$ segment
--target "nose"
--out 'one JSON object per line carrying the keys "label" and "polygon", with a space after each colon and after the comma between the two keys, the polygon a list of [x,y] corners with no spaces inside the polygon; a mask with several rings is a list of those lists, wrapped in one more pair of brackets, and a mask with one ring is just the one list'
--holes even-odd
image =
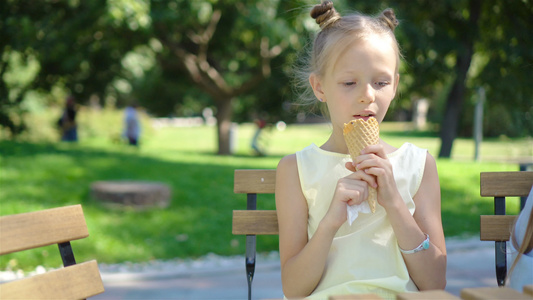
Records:
{"label": "nose", "polygon": [[371,84],[366,84],[363,88],[361,96],[360,95],[359,102],[362,103],[371,103],[375,101],[375,90]]}

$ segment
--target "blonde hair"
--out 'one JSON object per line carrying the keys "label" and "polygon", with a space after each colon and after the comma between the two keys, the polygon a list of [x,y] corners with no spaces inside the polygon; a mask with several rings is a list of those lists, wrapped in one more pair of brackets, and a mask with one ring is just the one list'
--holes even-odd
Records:
{"label": "blonde hair", "polygon": [[[305,105],[309,105],[315,108],[318,103],[309,86],[309,76],[313,73],[320,77],[324,76],[330,67],[334,65],[335,61],[344,50],[356,40],[363,39],[373,35],[378,35],[390,39],[393,48],[397,55],[396,73],[398,73],[400,58],[400,53],[399,46],[394,34],[395,29],[399,23],[392,9],[388,8],[375,17],[361,14],[357,12],[343,17],[334,9],[332,1],[324,1],[320,4],[314,6],[310,13],[310,15],[320,27],[320,30],[314,39],[313,45],[311,50],[307,57],[307,62],[301,64],[297,76],[297,87],[301,88],[303,92],[300,97],[300,102]],[[327,113],[324,104],[321,108]]]}
{"label": "blonde hair", "polygon": [[511,274],[515,268],[518,262],[523,255],[533,250],[533,211],[531,209],[528,222],[521,245],[518,245],[516,234],[516,224],[513,224],[513,229],[511,233],[511,241],[514,247],[518,252],[516,258],[510,268],[506,278],[506,283],[509,279]]}

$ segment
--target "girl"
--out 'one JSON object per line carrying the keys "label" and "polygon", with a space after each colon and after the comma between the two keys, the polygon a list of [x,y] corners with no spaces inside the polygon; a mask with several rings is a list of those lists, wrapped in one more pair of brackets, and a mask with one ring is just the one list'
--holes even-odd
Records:
{"label": "girl", "polygon": [[[398,45],[393,32],[398,22],[390,8],[375,18],[358,14],[342,17],[336,12],[330,0],[312,8],[311,15],[320,26],[321,30],[315,39],[310,60],[309,82],[316,100],[326,104],[332,126],[332,133],[328,140],[319,147],[313,144],[298,152],[283,158],[277,167],[276,202],[279,225],[280,251],[283,290],[286,297],[327,299],[329,295],[360,293],[376,293],[385,298],[392,298],[399,292],[433,289],[445,288],[446,251],[440,212],[440,189],[435,161],[426,151],[407,143],[397,149],[381,140],[379,144],[365,148],[357,159],[352,162],[343,138],[343,125],[353,119],[375,117],[378,122],[382,121],[395,95],[399,80],[398,72],[400,57]],[[375,213],[360,214],[351,226],[347,221],[347,205],[360,205],[368,196],[368,186],[377,188],[378,205]]]}

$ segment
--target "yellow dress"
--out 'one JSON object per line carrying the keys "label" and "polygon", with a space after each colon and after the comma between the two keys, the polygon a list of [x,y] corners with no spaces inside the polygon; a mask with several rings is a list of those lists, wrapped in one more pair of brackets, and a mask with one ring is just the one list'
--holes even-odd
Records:
{"label": "yellow dress", "polygon": [[[375,214],[360,213],[351,226],[346,221],[339,229],[332,243],[328,256],[324,274],[316,288],[307,299],[326,299],[331,295],[370,293],[378,294],[386,299],[395,299],[396,293],[418,290],[410,278],[394,233],[383,207],[378,205]],[[311,238],[328,209],[338,180],[351,172],[345,168],[345,163],[352,160],[349,155],[325,151],[313,144],[296,153],[301,186],[308,205],[308,237]],[[411,214],[416,210],[413,198],[419,187],[424,171],[427,150],[405,143],[393,153],[388,154],[398,189]]]}

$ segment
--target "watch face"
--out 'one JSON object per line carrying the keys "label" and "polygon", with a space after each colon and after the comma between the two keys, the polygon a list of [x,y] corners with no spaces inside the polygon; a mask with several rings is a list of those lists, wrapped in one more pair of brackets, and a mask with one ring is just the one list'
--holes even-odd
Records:
{"label": "watch face", "polygon": [[423,247],[424,249],[428,249],[429,247],[429,241],[427,238],[423,243]]}

